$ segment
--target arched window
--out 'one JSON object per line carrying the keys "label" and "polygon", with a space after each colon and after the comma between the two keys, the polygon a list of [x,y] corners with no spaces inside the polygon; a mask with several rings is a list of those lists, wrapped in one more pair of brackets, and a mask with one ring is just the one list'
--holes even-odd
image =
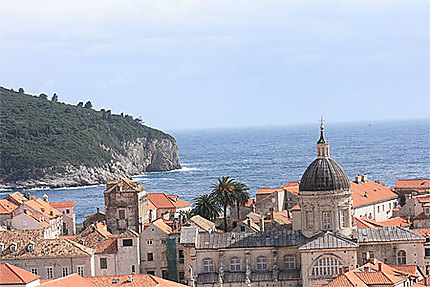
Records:
{"label": "arched window", "polygon": [[267,262],[266,257],[260,256],[262,257],[258,257],[256,261],[257,263],[257,270],[262,271],[267,270]]}
{"label": "arched window", "polygon": [[399,252],[398,250],[397,257],[397,264],[402,265],[406,264],[406,252],[404,250],[400,250]]}
{"label": "arched window", "polygon": [[209,258],[207,258],[203,260],[203,263],[204,273],[209,273],[214,272],[213,260]]}
{"label": "arched window", "polygon": [[333,257],[323,257],[316,262],[312,268],[312,276],[327,276],[336,275],[340,273],[340,271],[343,267],[342,263],[340,261]]}
{"label": "arched window", "polygon": [[230,261],[230,271],[233,272],[240,271],[241,267],[240,269],[240,259],[238,258],[231,258]]}

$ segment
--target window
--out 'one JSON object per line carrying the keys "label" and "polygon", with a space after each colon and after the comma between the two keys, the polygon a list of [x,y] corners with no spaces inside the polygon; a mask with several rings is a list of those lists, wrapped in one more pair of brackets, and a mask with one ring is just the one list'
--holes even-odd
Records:
{"label": "window", "polygon": [[12,252],[12,253],[17,251],[17,245],[13,243],[12,245],[11,243],[9,250],[10,248],[10,252]]}
{"label": "window", "polygon": [[368,252],[363,252],[362,255],[362,259],[363,263],[366,263],[372,260],[373,258],[374,260],[374,252],[372,251],[366,251]]}
{"label": "window", "polygon": [[69,275],[69,268],[67,267],[63,267],[62,270],[62,277],[65,277]]}
{"label": "window", "polygon": [[168,277],[168,271],[166,270],[162,270],[162,277],[163,279],[167,279]]}
{"label": "window", "polygon": [[147,253],[147,261],[153,261],[153,253]]}
{"label": "window", "polygon": [[400,250],[399,252],[398,250],[397,257],[397,264],[402,265],[406,264],[406,252],[404,250]]}
{"label": "window", "polygon": [[161,241],[161,245],[162,243],[163,245],[167,243],[166,239],[162,239]]}
{"label": "window", "polygon": [[70,210],[68,209],[66,209],[66,214],[69,214],[70,212]]}
{"label": "window", "polygon": [[147,240],[147,245],[152,245],[153,243],[153,241],[151,240]]}
{"label": "window", "polygon": [[313,213],[311,211],[307,211],[306,214],[306,218],[307,228],[309,229],[313,229]]}
{"label": "window", "polygon": [[31,268],[31,273],[35,275],[38,275],[38,269],[36,268]]}
{"label": "window", "polygon": [[336,275],[340,273],[340,271],[343,267],[340,261],[333,257],[323,257],[316,262],[312,268],[312,276],[329,276]]}
{"label": "window", "polygon": [[100,269],[107,269],[107,258],[100,258]]}
{"label": "window", "polygon": [[244,232],[245,230],[245,226],[242,224],[240,227],[241,232]]}
{"label": "window", "polygon": [[179,256],[179,263],[184,263],[184,250],[178,250]]}
{"label": "window", "polygon": [[82,277],[84,277],[84,266],[77,266],[77,274]]}
{"label": "window", "polygon": [[347,215],[347,211],[345,210],[341,210],[340,213],[340,225],[342,228],[346,228],[347,226],[347,221],[346,223]]}
{"label": "window", "polygon": [[323,211],[322,214],[322,226],[323,230],[329,230],[331,227],[331,212],[329,211]]}
{"label": "window", "polygon": [[430,248],[425,248],[425,255],[426,257],[430,257]]}
{"label": "window", "polygon": [[123,242],[123,246],[133,246],[133,240],[131,239],[123,239],[122,242]]}
{"label": "window", "polygon": [[209,259],[204,259],[203,261],[203,265],[204,273],[207,273],[214,272],[213,260],[208,258]]}
{"label": "window", "polygon": [[380,210],[380,206],[377,206],[377,211],[379,214]]}
{"label": "window", "polygon": [[241,267],[240,269],[240,259],[238,258],[231,258],[230,261],[230,270],[231,272],[240,271]]}
{"label": "window", "polygon": [[181,271],[180,273],[179,271],[179,280],[181,281],[185,280],[185,273]]}
{"label": "window", "polygon": [[267,261],[265,257],[258,257],[257,260],[257,270],[261,271],[266,270],[267,270]]}
{"label": "window", "polygon": [[119,215],[119,219],[125,219],[125,210],[123,209],[119,209],[118,211]]}
{"label": "window", "polygon": [[131,268],[131,272],[133,273],[137,272],[136,271],[135,265],[132,265]]}
{"label": "window", "polygon": [[54,277],[53,268],[54,267],[46,267],[46,278],[49,279],[53,278]]}
{"label": "window", "polygon": [[155,275],[155,271],[147,271],[147,274],[154,275]]}
{"label": "window", "polygon": [[285,269],[295,269],[296,267],[295,261],[295,257],[290,255],[286,255],[288,256],[285,256],[284,260],[285,264]]}

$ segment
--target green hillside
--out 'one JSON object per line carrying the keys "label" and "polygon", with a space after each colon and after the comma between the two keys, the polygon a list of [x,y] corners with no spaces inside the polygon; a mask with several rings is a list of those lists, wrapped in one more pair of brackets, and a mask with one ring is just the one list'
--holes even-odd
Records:
{"label": "green hillside", "polygon": [[0,182],[9,182],[20,179],[38,178],[53,169],[69,164],[77,166],[84,165],[92,167],[102,165],[112,159],[111,152],[124,154],[123,143],[138,138],[168,138],[174,140],[171,136],[160,131],[143,125],[139,119],[135,119],[130,116],[116,115],[108,111],[96,111],[90,108],[65,104],[14,91],[0,87]]}

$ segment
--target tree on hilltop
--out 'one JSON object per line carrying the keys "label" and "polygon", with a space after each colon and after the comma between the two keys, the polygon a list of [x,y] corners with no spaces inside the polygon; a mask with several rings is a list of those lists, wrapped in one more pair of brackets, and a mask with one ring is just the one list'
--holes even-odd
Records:
{"label": "tree on hilltop", "polygon": [[57,102],[59,98],[57,94],[55,93],[54,93],[51,99],[51,101],[56,102]]}
{"label": "tree on hilltop", "polygon": [[79,107],[83,107],[84,103],[82,102],[80,102],[76,105]]}
{"label": "tree on hilltop", "polygon": [[22,88],[19,88],[18,92],[20,93],[24,93],[24,91],[25,93],[24,88],[20,87]]}
{"label": "tree on hilltop", "polygon": [[48,99],[48,96],[46,94],[42,93],[39,95],[39,98],[46,100]]}
{"label": "tree on hilltop", "polygon": [[93,107],[91,101],[87,101],[84,106],[84,108],[90,108],[91,109]]}

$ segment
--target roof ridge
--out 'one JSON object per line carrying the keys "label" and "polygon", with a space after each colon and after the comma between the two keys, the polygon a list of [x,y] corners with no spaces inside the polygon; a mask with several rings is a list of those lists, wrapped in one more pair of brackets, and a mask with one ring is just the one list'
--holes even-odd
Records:
{"label": "roof ridge", "polygon": [[[67,238],[61,238],[61,240],[64,240],[70,243],[81,250],[82,251],[88,254],[89,255],[93,255],[93,254],[95,251],[95,249],[88,247],[85,246],[80,244],[80,243],[74,241]],[[92,253],[89,251],[90,250],[92,250]],[[90,249],[88,250],[87,250],[85,249]]]}

